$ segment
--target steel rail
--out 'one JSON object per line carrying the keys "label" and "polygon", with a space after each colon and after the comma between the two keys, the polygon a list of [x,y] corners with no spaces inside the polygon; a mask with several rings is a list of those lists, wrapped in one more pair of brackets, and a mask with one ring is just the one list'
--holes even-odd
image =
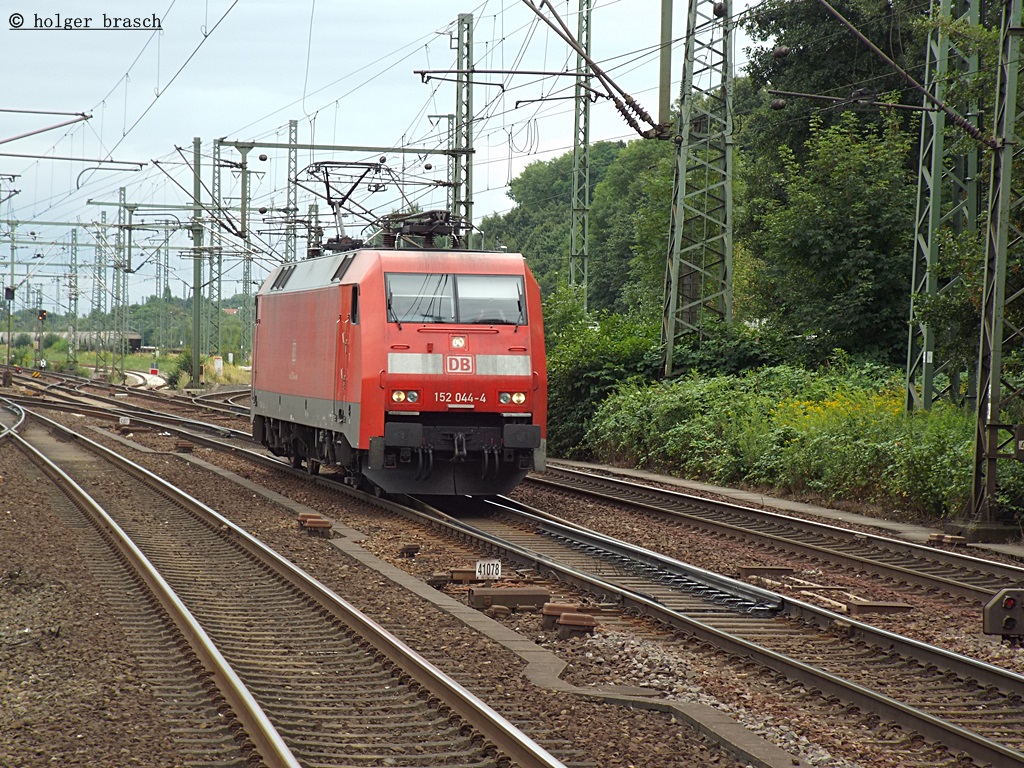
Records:
{"label": "steel rail", "polygon": [[[72,501],[89,516],[100,532],[107,536],[147,585],[212,678],[244,729],[259,755],[269,768],[301,768],[299,764],[267,716],[199,623],[161,575],[121,528],[93,498],[51,460],[16,433],[12,433],[18,445],[69,497]],[[66,433],[87,444],[92,442],[64,429]],[[44,419],[51,427],[59,425]]]}
{"label": "steel rail", "polygon": [[[681,576],[733,597],[751,607],[743,609],[757,615],[773,615],[783,611],[785,600],[780,594],[704,569],[688,564],[636,545],[621,541],[503,497],[499,497],[501,509],[510,509],[548,534],[593,547],[607,553],[628,558],[630,562],[648,565],[668,573]],[[487,503],[498,504],[489,499]]]}
{"label": "steel rail", "polygon": [[[1024,568],[995,562],[975,556],[944,551],[907,541],[865,532],[854,532],[841,527],[684,493],[657,488],[559,467],[555,472],[615,487],[620,487],[656,499],[665,499],[671,503],[697,505],[709,509],[755,517],[816,535],[830,537],[858,544],[869,544],[884,551],[918,557],[956,568],[980,570],[991,574],[993,578],[1024,581]],[[607,501],[625,504],[718,531],[769,540],[785,548],[818,558],[841,562],[846,566],[883,568],[901,576],[912,583],[985,602],[996,592],[992,589],[883,562],[877,559],[847,553],[825,546],[811,544],[781,535],[761,532],[676,509],[667,509],[632,498],[625,499],[590,489],[561,484],[553,478],[530,474],[526,482],[586,495]]]}
{"label": "steel rail", "polygon": [[[89,405],[70,399],[50,401],[14,396],[11,401],[37,409],[54,409],[66,411],[68,405],[73,405],[76,412],[105,420],[117,420],[123,417],[130,418],[133,423],[170,431],[199,443],[203,443],[204,437],[191,429],[186,429],[182,424],[212,432],[227,438],[252,441],[251,433],[220,425],[137,407],[127,408],[120,404],[111,404]],[[211,441],[207,447],[225,448],[224,444]]]}
{"label": "steel rail", "polygon": [[[232,522],[198,500],[137,464],[97,443],[29,410],[29,415],[83,444],[127,473],[148,483],[167,498],[201,512],[207,520],[229,531],[235,543],[257,558],[344,624],[350,627],[418,684],[479,733],[520,768],[565,768],[565,766],[488,705],[323,584]],[[280,469],[287,466],[274,462]]]}
{"label": "steel rail", "polygon": [[[482,549],[505,552],[509,557],[542,574],[546,573],[586,591],[613,599],[625,610],[654,618],[709,643],[777,670],[880,716],[912,727],[926,737],[996,765],[1024,765],[1024,754],[859,685],[842,679],[673,611],[635,591],[622,588],[586,573],[577,571],[467,525],[458,519],[409,499],[415,509],[397,502],[380,499],[320,477],[311,480],[398,513],[445,528],[458,538],[466,539]],[[915,658],[925,663],[952,669],[959,675],[999,689],[1024,687],[1024,678],[986,664],[917,642],[805,603],[781,597],[786,615],[821,627],[842,626],[851,638],[859,638],[895,653]],[[295,474],[305,474],[276,459],[190,434],[190,439],[244,456],[263,465]]]}
{"label": "steel rail", "polygon": [[591,490],[562,485],[548,478],[530,478],[531,482],[563,490],[567,489],[599,499],[627,505],[646,511],[652,511],[678,519],[690,521],[703,527],[719,533],[728,533],[747,538],[754,537],[806,556],[840,563],[844,566],[877,569],[881,568],[904,577],[908,581],[921,584],[927,588],[938,589],[984,602],[994,594],[993,590],[933,575],[859,556],[773,534],[767,533],[677,510],[668,510],[632,499],[625,499]]}
{"label": "steel rail", "polygon": [[[882,717],[894,721],[952,749],[966,752],[974,758],[1001,766],[1024,766],[1024,754],[976,733],[895,700],[887,696],[736,636],[670,609],[637,591],[622,587],[590,574],[566,567],[542,555],[496,537],[415,499],[409,499],[412,509],[402,513],[402,505],[390,505],[403,514],[412,514],[450,531],[458,538],[470,541],[484,550],[498,551],[528,567],[607,599],[615,599],[624,610],[648,616],[734,654],[748,657],[765,666]],[[786,615],[822,627],[843,626],[851,638],[860,638],[883,649],[955,671],[959,675],[1005,690],[1024,690],[1024,677],[975,660],[915,641],[802,602],[779,596]],[[503,504],[511,500],[501,499],[488,503]],[[512,506],[508,506],[513,515],[521,513]]]}
{"label": "steel rail", "polygon": [[[101,383],[71,374],[50,372],[44,375],[48,380],[57,379],[48,383],[42,388],[48,395],[68,398],[83,397],[106,403],[110,400],[109,396],[86,393],[81,391],[90,387],[112,390],[138,398],[171,406],[188,404],[202,409],[220,414],[247,417],[249,413],[249,408],[232,404],[220,405],[204,396],[181,398],[158,394],[142,387]],[[60,390],[73,389],[77,394],[71,395]],[[242,390],[231,394],[243,394],[249,390]],[[29,383],[38,383],[37,379]]]}
{"label": "steel rail", "polygon": [[0,422],[0,439],[1,439],[15,432],[20,425],[25,422],[25,413],[21,406],[12,400],[7,398],[0,398],[0,402],[3,409],[13,414],[15,421],[10,425]]}
{"label": "steel rail", "polygon": [[[851,531],[836,525],[786,515],[782,513],[759,509],[678,491],[664,489],[632,482],[624,479],[602,476],[567,467],[554,466],[549,474],[562,474],[581,477],[591,481],[602,482],[631,489],[644,494],[698,504],[711,508],[748,514],[753,513],[759,516],[782,521],[787,525],[800,528],[810,532],[822,532],[826,535],[850,535]],[[972,564],[980,567],[1004,570],[1009,577],[1018,578],[1024,577],[1024,568],[990,561],[975,556],[935,549],[909,541],[866,532],[853,532],[853,539],[871,541],[898,551],[909,551],[954,565]],[[531,475],[530,479],[541,479],[539,475]]]}

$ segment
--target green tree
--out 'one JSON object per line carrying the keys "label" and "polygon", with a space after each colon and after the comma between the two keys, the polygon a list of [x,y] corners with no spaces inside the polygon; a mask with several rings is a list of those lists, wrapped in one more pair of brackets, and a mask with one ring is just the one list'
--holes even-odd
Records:
{"label": "green tree", "polygon": [[635,140],[626,145],[606,171],[602,180],[596,187],[592,201],[590,227],[590,264],[588,286],[588,304],[591,309],[627,312],[653,297],[660,310],[668,235],[668,216],[674,168],[673,145],[669,142]]}
{"label": "green tree", "polygon": [[[920,106],[921,98],[890,65],[883,61],[817,2],[792,3],[787,0],[767,0],[745,17],[744,29],[756,43],[747,49],[748,61],[746,68],[753,90],[761,93],[753,114],[742,122],[742,148],[754,148],[757,155],[769,160],[779,146],[789,146],[799,157],[811,133],[810,116],[817,115],[826,126],[845,119],[843,113],[853,106],[867,123],[888,120],[870,103],[884,93],[899,92],[903,103]],[[918,79],[923,79],[927,26],[921,23],[928,15],[929,5],[896,0],[884,4],[865,0],[832,0],[831,5],[895,62]],[[767,89],[851,100],[845,104],[837,105],[801,97],[787,97],[784,110],[772,110],[769,103],[777,96],[767,93]]]}
{"label": "green tree", "polygon": [[586,320],[582,288],[578,286],[570,286],[567,280],[560,283],[554,292],[548,295],[543,301],[543,318],[546,350],[550,354],[565,339],[571,337],[576,326]]}
{"label": "green tree", "polygon": [[[770,201],[782,200],[779,149],[786,146],[799,161],[805,158],[813,131],[811,117],[818,119],[818,129],[851,119],[845,113],[853,109],[860,123],[879,125],[893,120],[870,102],[885,94],[896,94],[899,102],[919,107],[921,98],[892,67],[881,60],[817,2],[790,2],[786,0],[771,0],[755,7],[745,18],[744,29],[755,43],[747,48],[749,82],[736,81],[736,144],[742,159],[738,164],[738,175],[749,194],[737,196],[736,235],[740,242],[756,231]],[[920,81],[924,79],[928,5],[900,0],[882,4],[860,0],[832,0],[832,5],[893,60]],[[840,104],[798,96],[785,96],[783,109],[772,109],[772,102],[780,98],[768,90],[848,99]],[[912,129],[914,119],[911,112],[902,113],[903,129]],[[916,171],[916,155],[903,158],[908,170]]]}
{"label": "green tree", "polygon": [[[511,181],[509,195],[516,205],[509,212],[485,217],[479,224],[484,233],[484,248],[491,249],[503,247],[524,254],[545,295],[555,292],[560,280],[567,279],[571,209],[573,158],[569,152],[553,160],[532,162],[520,175]],[[603,177],[606,170],[624,146],[622,142],[597,142],[590,147],[590,177],[591,193]]]}
{"label": "green tree", "polygon": [[583,458],[591,455],[585,437],[594,413],[599,405],[621,382],[633,378],[649,381],[655,377],[660,365],[658,325],[634,316],[604,313],[588,319],[584,318],[568,326],[559,334],[558,342],[548,353],[548,389],[549,393],[548,448],[552,455]]}
{"label": "green tree", "polygon": [[785,147],[780,152],[781,169],[777,181],[783,199],[762,201],[757,230],[749,239],[750,248],[763,267],[752,279],[759,314],[795,356],[813,364],[823,361],[834,348],[898,364],[904,359],[910,276],[915,188],[904,163],[914,141],[892,117],[880,130],[862,126],[852,113],[830,127],[824,127],[821,120],[813,119],[804,162]]}

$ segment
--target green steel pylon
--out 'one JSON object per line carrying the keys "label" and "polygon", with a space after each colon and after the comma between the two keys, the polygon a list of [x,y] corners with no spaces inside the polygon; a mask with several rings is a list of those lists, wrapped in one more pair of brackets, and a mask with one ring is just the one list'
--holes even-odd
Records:
{"label": "green steel pylon", "polygon": [[[95,234],[96,243],[94,265],[93,292],[92,311],[95,323],[107,313],[107,271],[109,251],[109,242],[107,236],[107,213],[104,209],[101,213],[101,223]],[[95,370],[106,370],[108,363],[107,359],[108,343],[107,334],[103,333],[101,328],[95,327],[94,332],[94,341],[96,356]]]}
{"label": "green steel pylon", "polygon": [[284,262],[293,263],[297,257],[297,251],[296,242],[297,238],[296,223],[298,214],[297,187],[296,181],[298,174],[298,120],[289,120],[288,127],[287,178],[286,182],[285,247]]}
{"label": "green steel pylon", "polygon": [[[200,352],[204,354],[220,354],[222,347],[222,328],[221,323],[223,296],[223,234],[219,226],[212,226],[210,230],[209,267],[209,279],[207,283],[207,298],[204,306],[200,308],[204,339]],[[219,214],[222,205],[221,144],[214,140],[212,148],[210,195],[210,208]],[[204,258],[203,252],[196,252],[196,258]]]}
{"label": "green steel pylon", "polygon": [[78,229],[74,227],[71,231],[71,241],[68,253],[68,316],[67,320],[68,342],[66,357],[66,362],[71,366],[77,366],[78,335],[77,337],[79,304],[78,261]]}
{"label": "green steel pylon", "polygon": [[990,524],[998,522],[998,460],[1022,457],[1024,444],[1016,437],[1021,428],[1010,423],[1009,408],[1020,410],[1024,383],[1014,370],[1003,367],[1003,360],[1024,352],[1024,325],[1019,317],[1024,300],[1024,273],[1007,267],[1012,263],[1016,268],[1024,257],[1024,234],[1019,225],[1024,194],[1013,186],[1013,170],[1024,152],[1024,137],[1017,136],[1016,125],[1021,119],[1017,96],[1020,65],[1021,0],[1003,0],[1000,27],[1000,49],[993,125],[996,144],[992,154],[985,252],[985,275],[983,288],[978,370],[978,400],[972,493],[968,513],[976,521]]}
{"label": "green steel pylon", "polygon": [[[947,117],[942,110],[928,109],[931,105],[926,98],[922,114],[919,169],[907,363],[905,408],[909,411],[929,409],[936,400],[945,397],[960,402],[961,373],[936,347],[936,329],[930,327],[918,316],[922,303],[946,292],[956,285],[957,279],[939,282],[938,263],[941,240],[945,231],[959,233],[977,230],[979,201],[977,180],[980,148],[974,143],[965,154],[949,157],[945,145]],[[925,86],[938,101],[946,101],[947,85],[951,79],[976,74],[979,66],[978,54],[965,54],[951,45],[947,27],[944,22],[930,32],[927,43]],[[932,11],[943,22],[962,19],[973,25],[979,24],[979,5],[961,0],[932,0]],[[969,117],[978,115],[978,104],[957,105]],[[945,381],[940,388],[936,383],[937,374],[945,374]]]}
{"label": "green steel pylon", "polygon": [[204,236],[202,219],[201,140],[198,136],[193,138],[193,190],[191,230],[192,234],[192,258],[193,262],[191,360],[191,377],[189,388],[199,388],[201,381],[201,346],[203,339],[202,329],[203,263],[203,246]]}
{"label": "green steel pylon", "polygon": [[573,161],[573,180],[569,261],[569,284],[582,287],[584,311],[587,306],[589,213],[590,201],[590,97],[589,85],[591,44],[590,24],[592,0],[579,0],[579,14],[577,32],[577,41],[583,53],[577,52],[575,96],[575,123]]}
{"label": "green steel pylon", "polygon": [[673,140],[677,143],[668,257],[665,283],[662,339],[666,346],[665,375],[677,374],[673,360],[675,347],[688,334],[701,332],[702,324],[713,317],[731,322],[732,290],[732,186],[733,176],[732,33],[731,0],[688,0],[687,31],[678,128]]}
{"label": "green steel pylon", "polygon": [[459,14],[458,19],[456,69],[458,74],[456,78],[455,145],[456,150],[454,179],[455,211],[464,220],[464,247],[468,247],[471,239],[469,235],[473,219],[473,121],[474,117],[472,73],[473,65],[473,14]]}
{"label": "green steel pylon", "polygon": [[116,233],[113,273],[112,312],[113,316],[113,350],[111,370],[111,381],[122,385],[125,381],[125,358],[127,354],[127,336],[129,320],[128,289],[127,285],[128,253],[131,237],[131,226],[125,188],[119,187],[118,222]]}

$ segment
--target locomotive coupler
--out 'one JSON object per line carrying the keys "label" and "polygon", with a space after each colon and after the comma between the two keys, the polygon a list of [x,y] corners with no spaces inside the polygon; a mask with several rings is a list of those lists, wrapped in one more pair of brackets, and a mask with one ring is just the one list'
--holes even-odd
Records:
{"label": "locomotive coupler", "polygon": [[453,453],[452,462],[460,462],[465,460],[467,456],[466,441],[466,437],[464,433],[458,432],[453,435]]}

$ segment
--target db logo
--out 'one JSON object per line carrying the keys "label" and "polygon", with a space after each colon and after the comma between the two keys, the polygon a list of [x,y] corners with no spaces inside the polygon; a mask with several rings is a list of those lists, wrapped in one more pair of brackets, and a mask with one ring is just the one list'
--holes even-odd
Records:
{"label": "db logo", "polygon": [[452,355],[446,357],[446,372],[450,374],[473,374],[474,370],[473,357],[468,355]]}

